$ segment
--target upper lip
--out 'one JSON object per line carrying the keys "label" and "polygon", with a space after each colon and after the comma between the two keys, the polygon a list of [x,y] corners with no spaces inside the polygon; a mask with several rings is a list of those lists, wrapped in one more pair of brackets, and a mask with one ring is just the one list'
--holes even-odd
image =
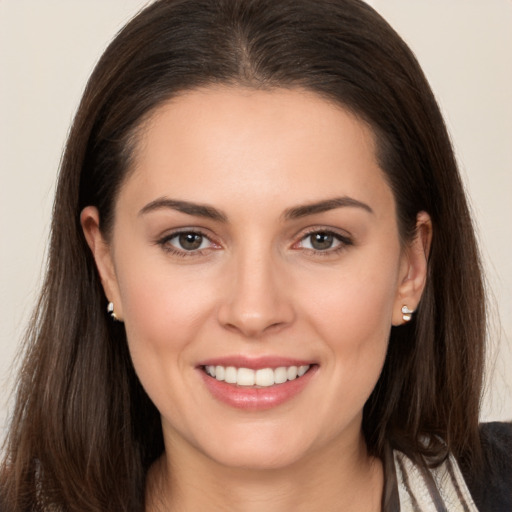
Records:
{"label": "upper lip", "polygon": [[198,367],[213,366],[221,366],[226,367],[230,366],[240,368],[246,368],[255,370],[265,368],[273,368],[295,366],[302,366],[316,364],[310,360],[291,358],[292,357],[270,356],[250,357],[239,355],[229,355],[231,356],[226,356],[208,359],[201,362],[197,365]]}

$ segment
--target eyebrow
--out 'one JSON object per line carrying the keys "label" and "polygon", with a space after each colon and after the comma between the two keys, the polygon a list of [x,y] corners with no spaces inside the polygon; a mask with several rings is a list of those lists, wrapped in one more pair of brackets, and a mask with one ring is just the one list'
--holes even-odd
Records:
{"label": "eyebrow", "polygon": [[[189,215],[203,217],[222,222],[227,222],[228,218],[226,214],[219,210],[211,206],[203,204],[163,197],[150,202],[141,209],[138,215],[143,215],[161,209],[172,209]],[[371,207],[365,203],[347,196],[344,196],[320,201],[290,208],[284,211],[283,218],[286,220],[298,219],[303,217],[320,213],[343,207],[353,207],[360,208],[372,214],[374,213]]]}
{"label": "eyebrow", "polygon": [[353,198],[347,196],[343,196],[320,201],[287,209],[283,215],[286,220],[291,220],[301,218],[307,216],[324,212],[343,207],[353,207],[360,208],[373,215],[375,213],[369,205]]}
{"label": "eyebrow", "polygon": [[213,207],[207,205],[162,197],[150,202],[141,209],[138,215],[143,215],[161,209],[172,209],[189,215],[203,217],[222,222],[227,222],[227,215]]}

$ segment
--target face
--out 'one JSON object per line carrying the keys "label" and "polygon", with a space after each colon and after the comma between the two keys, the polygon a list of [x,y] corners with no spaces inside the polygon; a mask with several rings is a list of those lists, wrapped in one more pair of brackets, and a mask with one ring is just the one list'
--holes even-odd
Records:
{"label": "face", "polygon": [[391,325],[402,323],[401,306],[416,307],[424,280],[424,247],[400,247],[393,195],[376,160],[372,132],[360,119],[310,92],[285,90],[257,91],[229,87],[191,91],[160,107],[144,126],[135,151],[135,165],[122,186],[116,204],[113,232],[108,244],[102,240],[95,208],[83,210],[82,223],[99,268],[107,297],[114,302],[116,314],[124,321],[130,351],[139,379],[161,414],[165,441],[177,453],[194,453],[230,467],[281,467],[337,449],[350,449],[361,437],[362,409],[378,378],[384,362]]}

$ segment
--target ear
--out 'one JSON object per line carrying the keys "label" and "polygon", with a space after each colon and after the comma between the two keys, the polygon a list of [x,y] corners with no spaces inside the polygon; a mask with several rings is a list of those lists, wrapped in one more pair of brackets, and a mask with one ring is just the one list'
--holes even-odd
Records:
{"label": "ear", "polygon": [[122,320],[122,307],[117,279],[114,266],[111,246],[105,239],[100,229],[100,222],[99,213],[96,207],[88,206],[81,211],[80,220],[83,232],[96,264],[103,288],[108,301],[113,303],[115,307],[115,314],[117,319]]}
{"label": "ear", "polygon": [[405,306],[411,311],[415,311],[417,307],[424,289],[426,282],[428,267],[428,260],[432,238],[432,224],[430,216],[425,211],[417,214],[416,231],[414,238],[405,249],[404,247],[400,269],[399,285],[393,311],[392,324],[395,326],[400,325],[406,322],[403,316],[402,307]]}

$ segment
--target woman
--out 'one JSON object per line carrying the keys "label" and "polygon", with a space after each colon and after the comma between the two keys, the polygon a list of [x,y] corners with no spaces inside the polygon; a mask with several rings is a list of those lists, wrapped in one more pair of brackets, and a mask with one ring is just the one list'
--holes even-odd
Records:
{"label": "woman", "polygon": [[505,510],[510,504],[510,429],[498,424],[479,433],[478,420],[485,333],[485,305],[478,255],[464,194],[444,124],[427,82],[410,51],[392,29],[367,5],[358,1],[187,0],[154,2],[123,29],[101,58],[86,89],[66,147],[56,197],[47,277],[31,331],[1,478],[2,499],[7,510],[357,510]]}

